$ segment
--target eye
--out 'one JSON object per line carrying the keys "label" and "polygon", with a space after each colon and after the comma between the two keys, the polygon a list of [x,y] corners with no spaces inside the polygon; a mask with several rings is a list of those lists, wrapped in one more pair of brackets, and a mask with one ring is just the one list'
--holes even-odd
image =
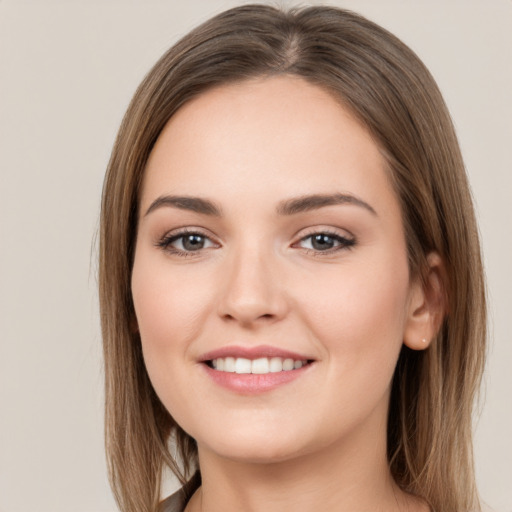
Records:
{"label": "eye", "polygon": [[194,231],[185,230],[178,233],[167,235],[160,240],[156,245],[169,252],[182,256],[193,255],[190,253],[197,253],[204,249],[218,246],[212,240],[202,233]]}
{"label": "eye", "polygon": [[302,238],[297,244],[308,251],[311,251],[317,253],[330,253],[349,248],[355,245],[355,239],[346,237],[335,233],[322,231],[314,233]]}

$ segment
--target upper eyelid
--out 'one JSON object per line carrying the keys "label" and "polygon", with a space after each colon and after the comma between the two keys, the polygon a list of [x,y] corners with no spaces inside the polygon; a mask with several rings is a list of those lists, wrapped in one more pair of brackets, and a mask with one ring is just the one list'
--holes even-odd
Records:
{"label": "upper eyelid", "polygon": [[[327,227],[326,228],[318,227],[312,227],[310,228],[304,228],[308,231],[299,236],[300,230],[294,234],[292,238],[298,238],[298,241],[315,234],[327,234],[351,239],[356,237],[346,229]],[[203,228],[194,226],[190,227],[176,228],[165,233],[159,240],[183,236],[190,234],[198,234],[207,238],[213,241],[220,238],[211,234]]]}
{"label": "upper eyelid", "polygon": [[169,231],[159,238],[161,239],[178,238],[185,236],[189,234],[197,234],[205,237],[213,241],[216,237],[211,234],[203,228],[197,227],[185,227],[181,228],[177,228]]}
{"label": "upper eyelid", "polygon": [[330,227],[313,227],[311,228],[306,228],[306,232],[298,237],[298,234],[301,230],[294,236],[294,238],[299,237],[298,238],[298,242],[306,238],[315,234],[326,234],[339,237],[344,239],[355,240],[356,238],[351,232],[346,229]]}
{"label": "upper eyelid", "polygon": [[352,240],[356,238],[351,235],[349,236],[335,232],[331,231],[323,230],[325,231],[315,231],[300,237],[298,241],[303,241],[301,240],[307,239],[315,235],[319,234],[323,234],[331,237],[346,240]]}

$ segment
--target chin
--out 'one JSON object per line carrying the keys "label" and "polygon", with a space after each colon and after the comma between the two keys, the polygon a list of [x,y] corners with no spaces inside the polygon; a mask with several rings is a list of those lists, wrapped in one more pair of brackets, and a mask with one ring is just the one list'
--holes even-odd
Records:
{"label": "chin", "polygon": [[208,437],[198,441],[199,451],[203,448],[223,458],[242,463],[259,464],[267,464],[283,462],[290,460],[314,450],[299,433],[290,431],[285,428],[281,428],[277,431],[273,429],[266,429],[259,431],[254,429],[243,431],[237,430],[235,435],[226,436],[222,435],[215,436],[210,430]]}
{"label": "chin", "polygon": [[257,445],[253,444],[249,446],[245,445],[232,444],[228,446],[215,448],[210,447],[217,455],[223,458],[231,460],[235,462],[249,464],[271,464],[283,462],[290,460],[300,455],[296,447],[288,446],[275,446],[273,442],[271,446]]}
{"label": "chin", "polygon": [[[235,434],[233,430],[228,429],[217,433],[211,431],[204,438],[196,437],[199,451],[204,450],[223,458],[238,462],[254,464],[267,464],[289,460],[298,455],[298,448],[302,443],[294,436],[284,432],[277,433],[266,430],[267,432],[248,430],[244,432],[237,429]],[[226,436],[226,430],[230,435]]]}

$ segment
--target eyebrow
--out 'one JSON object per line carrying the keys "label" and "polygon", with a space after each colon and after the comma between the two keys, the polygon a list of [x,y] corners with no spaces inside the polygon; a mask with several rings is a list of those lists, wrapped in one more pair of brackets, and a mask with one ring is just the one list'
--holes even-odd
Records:
{"label": "eyebrow", "polygon": [[[315,194],[302,196],[285,200],[278,204],[276,211],[279,215],[289,216],[334,205],[353,205],[361,207],[376,215],[377,214],[374,208],[366,202],[356,196],[349,194],[336,193],[334,194]],[[165,206],[172,207],[210,216],[223,217],[222,209],[212,201],[204,198],[189,196],[180,196],[166,195],[158,198],[150,205],[145,214],[145,216],[157,209]]]}
{"label": "eyebrow", "polygon": [[344,204],[355,205],[364,208],[374,215],[377,215],[375,209],[365,201],[353,195],[349,194],[336,193],[334,194],[319,194],[307,195],[282,201],[277,208],[277,213],[281,215],[292,215],[313,210],[332,205],[346,205]]}
{"label": "eyebrow", "polygon": [[202,198],[190,196],[172,196],[166,195],[158,198],[154,201],[152,203],[144,215],[146,216],[153,211],[161,207],[166,206],[195,212],[206,215],[221,217],[222,215],[222,210],[210,200]]}

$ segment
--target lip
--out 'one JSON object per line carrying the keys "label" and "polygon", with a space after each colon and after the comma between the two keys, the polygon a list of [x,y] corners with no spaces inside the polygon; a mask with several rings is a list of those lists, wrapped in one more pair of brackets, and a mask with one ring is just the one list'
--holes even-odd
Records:
{"label": "lip", "polygon": [[[262,345],[254,347],[228,346],[203,354],[199,359],[200,365],[208,377],[216,384],[237,394],[250,395],[265,393],[297,380],[308,373],[314,365],[314,359],[306,355],[266,345]],[[254,359],[265,357],[280,357],[284,359],[289,358],[303,361],[307,360],[309,364],[294,370],[263,374],[240,374],[215,370],[205,363],[214,359],[227,357]]]}
{"label": "lip", "polygon": [[315,359],[307,355],[298,353],[268,345],[261,345],[252,347],[248,347],[235,345],[233,346],[226,346],[206,353],[200,356],[199,362],[204,362],[219,358],[231,357],[240,358],[255,359],[265,357],[280,357],[284,359],[289,358],[296,360],[306,360],[310,361]]}

